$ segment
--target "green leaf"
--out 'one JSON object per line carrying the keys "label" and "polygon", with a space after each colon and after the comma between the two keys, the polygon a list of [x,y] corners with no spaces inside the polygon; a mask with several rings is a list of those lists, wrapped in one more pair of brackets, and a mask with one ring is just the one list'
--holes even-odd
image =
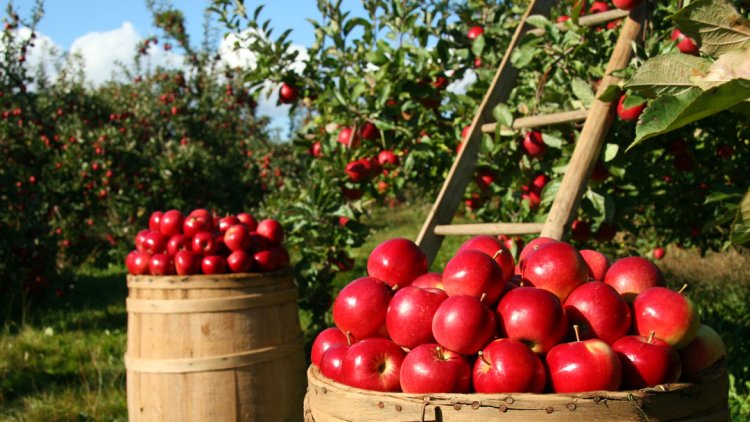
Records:
{"label": "green leaf", "polygon": [[673,53],[652,57],[636,70],[632,78],[623,86],[627,89],[640,92],[648,96],[655,97],[659,95],[680,95],[696,85],[691,79],[696,76],[704,75],[708,72],[711,62],[704,58],[678,53]]}
{"label": "green leaf", "polygon": [[620,96],[621,90],[617,85],[609,85],[605,90],[598,98],[600,101],[607,102],[611,102],[615,100]]}
{"label": "green leaf", "polygon": [[537,28],[544,29],[552,24],[551,23],[546,17],[545,17],[541,15],[532,15],[528,17],[526,22],[530,25],[531,25]]}
{"label": "green leaf", "polygon": [[543,133],[542,137],[545,144],[550,147],[558,149],[562,149],[564,142],[563,140],[547,133]]}
{"label": "green leaf", "polygon": [[750,79],[750,48],[742,50],[733,50],[720,55],[716,61],[710,65],[708,72],[704,75],[699,75],[693,79],[696,85],[705,90],[724,84],[733,79]]}
{"label": "green leaf", "polygon": [[537,42],[527,42],[515,49],[514,50],[511,56],[511,62],[515,68],[520,69],[528,65],[534,58],[537,54]]}
{"label": "green leaf", "polygon": [[513,120],[514,120],[509,108],[506,104],[502,103],[498,103],[492,110],[492,114],[497,123],[500,125],[508,127],[512,127]]}
{"label": "green leaf", "polygon": [[646,100],[646,99],[642,97],[635,94],[628,94],[625,98],[623,102],[623,108],[627,109],[639,106],[643,104]]}
{"label": "green leaf", "polygon": [[737,216],[733,225],[730,237],[730,241],[735,244],[744,244],[750,242],[750,190],[748,190],[738,207]]}
{"label": "green leaf", "polygon": [[369,21],[363,18],[352,18],[345,23],[344,28],[344,35],[347,35],[358,25],[363,27],[365,31],[369,30],[371,25]]}
{"label": "green leaf", "polygon": [[372,63],[373,65],[380,66],[388,62],[388,59],[384,53],[380,50],[369,51],[366,57],[368,62]]}
{"label": "green leaf", "polygon": [[474,55],[478,57],[481,57],[485,44],[485,39],[483,35],[479,35],[478,37],[473,40],[471,50]]}
{"label": "green leaf", "polygon": [[609,162],[613,160],[616,156],[619,151],[619,145],[615,144],[606,144],[604,154],[604,160],[605,162]]}
{"label": "green leaf", "polygon": [[587,108],[590,107],[594,100],[594,93],[589,83],[586,82],[579,78],[574,78],[571,83],[571,88],[573,93]]}
{"label": "green leaf", "polygon": [[727,109],[745,100],[750,97],[750,80],[734,80],[723,85],[703,92],[698,88],[692,88],[686,92],[677,96],[666,95],[654,99],[645,110],[636,129],[636,139],[627,149],[631,148],[644,140],[672,131],[693,122]]}
{"label": "green leaf", "polygon": [[750,46],[750,22],[738,13],[728,0],[698,0],[681,9],[671,17],[682,32],[693,38],[699,43],[701,51],[712,56],[717,56],[729,50]]}

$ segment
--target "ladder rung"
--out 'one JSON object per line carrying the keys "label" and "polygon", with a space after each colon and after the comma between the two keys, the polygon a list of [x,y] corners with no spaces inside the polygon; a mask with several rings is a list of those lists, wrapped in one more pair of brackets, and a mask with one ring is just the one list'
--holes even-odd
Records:
{"label": "ladder rung", "polygon": [[511,235],[530,234],[541,233],[544,223],[486,223],[484,224],[469,224],[439,225],[435,226],[434,233],[441,236],[452,235],[498,235],[502,234]]}
{"label": "ladder rung", "polygon": [[[579,25],[584,26],[592,26],[597,25],[628,16],[629,12],[618,9],[615,9],[604,12],[602,12],[591,15],[587,15],[579,17]],[[533,34],[539,36],[545,34],[545,29],[537,28],[532,30],[528,31],[529,34]],[[564,22],[555,24],[557,27],[563,29],[565,25]]]}
{"label": "ladder rung", "polygon": [[[518,118],[513,121],[512,128],[517,129],[532,128],[567,123],[582,121],[586,119],[589,110],[574,110],[555,113]],[[496,128],[496,123],[483,124],[481,128],[482,132],[489,133],[493,133]]]}

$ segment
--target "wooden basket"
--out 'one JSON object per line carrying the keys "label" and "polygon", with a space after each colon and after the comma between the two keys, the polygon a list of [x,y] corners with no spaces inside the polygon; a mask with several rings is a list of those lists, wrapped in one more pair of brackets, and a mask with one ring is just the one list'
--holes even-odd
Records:
{"label": "wooden basket", "polygon": [[379,421],[424,421],[467,422],[497,420],[526,422],[542,420],[549,421],[693,421],[729,421],[727,402],[728,380],[726,365],[722,362],[709,371],[700,384],[669,384],[641,390],[610,392],[603,391],[573,394],[459,394],[417,395],[401,393],[382,393],[348,387],[324,377],[315,366],[308,367],[308,390],[305,400],[305,422]]}
{"label": "wooden basket", "polygon": [[178,276],[128,276],[128,341],[126,357],[128,410],[130,421],[298,421],[302,419],[302,404],[304,393],[305,358],[296,302],[298,294],[289,270],[285,269],[273,273]]}

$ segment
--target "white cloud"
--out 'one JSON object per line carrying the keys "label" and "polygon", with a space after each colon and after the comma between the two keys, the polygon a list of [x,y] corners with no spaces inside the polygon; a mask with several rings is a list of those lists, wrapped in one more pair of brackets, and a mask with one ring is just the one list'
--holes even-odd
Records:
{"label": "white cloud", "polygon": [[463,78],[459,80],[455,81],[448,85],[447,91],[454,93],[461,94],[465,93],[468,89],[477,79],[476,73],[473,70],[469,69],[464,74]]}

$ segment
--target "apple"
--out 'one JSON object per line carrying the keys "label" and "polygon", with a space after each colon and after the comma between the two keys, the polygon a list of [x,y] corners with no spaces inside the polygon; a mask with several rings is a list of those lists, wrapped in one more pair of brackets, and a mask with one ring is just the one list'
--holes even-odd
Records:
{"label": "apple", "polygon": [[181,212],[177,210],[169,210],[162,215],[159,227],[159,231],[165,236],[170,237],[177,234],[181,234],[185,218]]}
{"label": "apple", "polygon": [[642,336],[648,336],[653,330],[657,338],[664,340],[678,350],[684,348],[696,337],[698,330],[701,325],[699,315],[692,301],[681,293],[686,286],[681,290],[677,292],[665,287],[652,287],[639,294],[633,302],[634,318],[634,332]]}
{"label": "apple", "polygon": [[681,372],[681,363],[677,352],[666,342],[654,337],[654,331],[648,337],[638,336],[625,336],[616,341],[612,346],[613,350],[617,353],[621,363],[623,376],[623,388],[638,389],[679,381]]}
{"label": "apple", "polygon": [[398,156],[391,150],[382,150],[378,155],[378,161],[381,166],[394,166],[398,165],[399,161]]}
{"label": "apple", "polygon": [[275,220],[271,219],[267,219],[262,221],[257,225],[256,232],[260,235],[264,237],[269,240],[270,244],[273,246],[279,245],[283,242],[284,236],[283,228],[279,222]]}
{"label": "apple", "polygon": [[607,271],[603,281],[612,286],[623,296],[628,303],[632,303],[636,295],[652,287],[661,286],[665,285],[664,277],[658,267],[645,258],[633,256],[619,259],[612,264]]}
{"label": "apple", "polygon": [[442,273],[432,272],[428,272],[417,277],[409,286],[424,288],[426,289],[429,288],[444,290],[444,287],[442,283]]}
{"label": "apple", "polygon": [[252,232],[249,234],[250,240],[250,251],[255,253],[256,252],[267,250],[271,248],[271,243],[266,237],[262,236],[256,232]]}
{"label": "apple", "polygon": [[533,393],[538,394],[544,391],[546,379],[545,368],[539,357],[525,344],[516,340],[504,338],[492,341],[479,352],[479,358],[475,361],[473,369],[473,383],[476,393]]}
{"label": "apple", "polygon": [[361,139],[368,140],[376,140],[380,136],[380,132],[374,124],[370,122],[366,122],[361,126],[359,128],[359,134]]}
{"label": "apple", "polygon": [[337,141],[342,144],[351,149],[357,148],[360,144],[360,139],[358,134],[352,128],[348,127],[343,127],[340,131],[337,138]]}
{"label": "apple", "polygon": [[200,273],[201,267],[201,261],[200,256],[195,254],[189,250],[180,250],[174,254],[175,267],[177,275],[191,275]]}
{"label": "apple", "polygon": [[349,346],[345,344],[337,344],[330,347],[321,355],[319,367],[322,374],[323,375],[337,382],[344,383],[342,370],[343,368],[343,361],[348,351]]}
{"label": "apple", "polygon": [[534,253],[525,258],[521,267],[523,281],[527,284],[553,292],[562,303],[574,289],[588,280],[588,267],[578,251],[572,246],[565,242],[552,242],[543,245]]}
{"label": "apple", "polygon": [[488,189],[491,185],[495,183],[496,176],[495,172],[489,169],[481,169],[477,172],[476,181],[477,185],[480,190],[484,191]]}
{"label": "apple", "polygon": [[540,193],[549,181],[549,177],[547,175],[543,174],[538,174],[532,181],[531,186],[531,190],[535,190],[538,193]]}
{"label": "apple", "polygon": [[458,252],[466,250],[477,250],[483,252],[494,259],[502,271],[502,278],[504,282],[509,281],[514,272],[515,263],[512,255],[506,246],[497,238],[487,235],[480,235],[472,238],[463,243],[459,248]]}
{"label": "apple", "polygon": [[535,158],[540,157],[545,153],[547,149],[547,145],[543,142],[543,136],[541,132],[535,131],[528,131],[525,135],[522,141],[521,146],[526,155],[531,158]]}
{"label": "apple", "polygon": [[277,263],[277,268],[284,268],[290,266],[290,257],[288,251],[282,246],[275,246],[270,249],[272,253],[276,255]]}
{"label": "apple", "polygon": [[686,347],[679,351],[679,354],[682,365],[682,371],[683,379],[690,381],[696,381],[700,379],[700,374],[727,355],[726,347],[719,334],[713,329],[703,323],[699,328],[693,341],[689,343]]}
{"label": "apple", "polygon": [[308,152],[311,155],[316,158],[320,158],[323,156],[322,145],[320,141],[315,141],[311,146]]}
{"label": "apple", "polygon": [[619,117],[622,121],[636,121],[644,110],[646,106],[645,102],[639,105],[634,106],[630,108],[624,108],[624,102],[628,95],[621,95],[618,101],[617,108],[617,113]]}
{"label": "apple", "polygon": [[134,243],[137,251],[144,252],[145,252],[145,243],[147,235],[150,233],[150,230],[146,229],[139,231],[135,237]]}
{"label": "apple", "polygon": [[324,352],[334,345],[347,345],[348,347],[349,341],[345,333],[335,327],[330,327],[320,332],[317,336],[312,345],[311,352],[311,363],[319,367],[320,367],[321,360]]}
{"label": "apple", "polygon": [[159,253],[152,255],[149,264],[149,270],[150,274],[158,276],[171,275],[175,274],[175,266],[173,257],[171,255],[164,253]]}
{"label": "apple", "polygon": [[248,253],[243,250],[234,251],[226,258],[227,264],[232,272],[239,273],[249,272],[253,265],[254,259]]}
{"label": "apple", "polygon": [[618,356],[611,347],[601,340],[597,339],[586,340],[560,344],[552,348],[546,356],[546,363],[552,390],[557,393],[572,393],[605,390],[610,391],[615,391],[619,389],[622,379],[622,368]]}
{"label": "apple", "polygon": [[532,240],[524,247],[522,249],[519,255],[518,260],[519,266],[525,259],[525,258],[538,250],[545,244],[550,243],[557,242],[557,240],[552,238],[546,237],[539,237]]}
{"label": "apple", "polygon": [[177,234],[170,237],[167,243],[166,249],[169,254],[174,256],[177,252],[191,249],[191,239],[181,234]]}
{"label": "apple", "polygon": [[235,224],[226,230],[223,236],[224,243],[230,251],[249,251],[251,244],[251,238],[248,229],[242,224]]}
{"label": "apple", "polygon": [[613,5],[621,10],[630,11],[636,8],[641,4],[643,0],[612,0]]}
{"label": "apple", "polygon": [[156,211],[151,214],[151,215],[149,219],[149,223],[148,223],[150,232],[151,231],[157,231],[157,233],[160,229],[160,225],[161,219],[164,213],[160,211]]}
{"label": "apple", "polygon": [[239,222],[247,227],[248,231],[253,232],[257,230],[258,224],[256,220],[253,216],[248,213],[240,213],[235,216]]}
{"label": "apple", "polygon": [[699,55],[699,48],[696,43],[692,38],[688,37],[682,33],[679,29],[674,29],[671,35],[671,39],[677,43],[677,47],[681,53],[695,55]]}
{"label": "apple", "polygon": [[569,16],[565,15],[561,15],[556,19],[556,23],[562,23],[567,21],[571,18]]}
{"label": "apple", "polygon": [[411,350],[404,359],[400,371],[400,382],[402,391],[406,393],[418,394],[435,393],[468,393],[471,385],[471,366],[465,357],[457,353],[443,348],[439,345],[434,343],[425,343]]}
{"label": "apple", "polygon": [[536,353],[545,353],[564,339],[567,331],[567,319],[564,313],[562,305],[557,296],[546,290],[533,287],[519,287],[509,290],[500,301],[496,309],[500,334],[505,337],[520,341],[528,346]]}
{"label": "apple", "polygon": [[280,103],[285,104],[290,104],[295,102],[298,98],[298,91],[296,87],[290,84],[284,83],[280,87],[278,95]]}
{"label": "apple", "polygon": [[402,238],[394,238],[385,241],[377,246],[368,257],[367,266],[368,275],[384,282],[393,288],[404,287],[410,284],[417,277],[427,272],[428,267],[426,254],[414,243],[410,240]]}
{"label": "apple", "polygon": [[654,259],[659,260],[663,259],[666,253],[665,248],[661,247],[656,247],[652,252]]}
{"label": "apple", "polygon": [[575,289],[568,297],[564,303],[564,310],[570,324],[578,325],[581,339],[599,338],[610,345],[628,333],[631,325],[631,312],[629,306],[614,288],[607,284],[596,281],[585,283]]}
{"label": "apple", "polygon": [[136,250],[129,253],[126,258],[126,266],[130,274],[137,275],[144,275],[149,274],[149,270],[151,255],[146,252],[138,251]]}
{"label": "apple", "polygon": [[591,233],[591,224],[586,221],[575,219],[571,224],[571,238],[576,241],[581,242],[585,242],[589,240]]}
{"label": "apple", "polygon": [[345,168],[345,172],[350,180],[355,183],[361,182],[366,179],[369,175],[369,170],[361,160],[358,160],[347,163]]}
{"label": "apple", "polygon": [[[541,197],[537,192],[533,191],[528,191],[521,194],[522,200],[528,202],[529,209],[534,210],[538,208],[541,203]],[[526,185],[521,188],[526,191],[528,188]]]}
{"label": "apple", "polygon": [[466,126],[462,129],[461,134],[461,142],[465,142],[470,134],[470,132],[471,126]]}
{"label": "apple", "polygon": [[436,311],[432,321],[432,331],[437,343],[447,349],[466,355],[473,355],[483,348],[496,334],[496,323],[494,313],[477,298],[470,296],[452,296],[444,300]]}
{"label": "apple", "polygon": [[487,304],[495,304],[503,292],[505,283],[502,271],[492,257],[479,250],[466,249],[458,251],[454,257],[446,264],[442,276],[442,282],[446,293],[450,296],[466,295],[474,297]]}
{"label": "apple", "polygon": [[152,231],[145,235],[145,239],[143,241],[143,251],[148,253],[152,255],[162,253],[166,251],[167,244],[168,242],[168,238],[158,231]]}
{"label": "apple", "polygon": [[579,252],[586,264],[589,272],[589,280],[603,281],[610,264],[609,263],[609,259],[603,254],[594,250],[580,250]]}
{"label": "apple", "polygon": [[593,2],[589,9],[589,13],[591,14],[595,14],[603,12],[610,10],[609,6],[606,2],[600,1],[596,1],[594,2]]}
{"label": "apple", "polygon": [[484,30],[482,26],[473,26],[471,27],[470,27],[467,33],[467,37],[471,40],[475,39],[484,33]]}
{"label": "apple", "polygon": [[361,277],[349,283],[343,288],[334,301],[332,314],[335,325],[343,332],[348,334],[357,340],[373,337],[387,337],[386,319],[388,306],[392,296],[387,285],[378,279],[370,277]]}
{"label": "apple", "polygon": [[212,233],[208,232],[199,232],[193,237],[192,241],[191,250],[196,254],[205,256],[214,255],[218,253],[219,249],[219,245],[216,239]]}
{"label": "apple", "polygon": [[343,382],[350,386],[374,391],[393,392],[400,392],[400,373],[402,364],[406,353],[397,345],[388,339],[380,338],[367,338],[350,346],[344,358],[341,369]]}
{"label": "apple", "polygon": [[224,257],[218,255],[204,256],[201,262],[201,268],[204,274],[210,275],[217,274],[223,274],[226,270],[226,261]]}
{"label": "apple", "polygon": [[[206,231],[211,231],[214,229],[213,224],[213,219],[206,210],[197,210],[188,215],[184,220],[182,231],[186,237],[191,237],[199,232]],[[202,212],[195,212],[197,211],[204,211]]]}
{"label": "apple", "polygon": [[448,296],[442,289],[424,289],[417,287],[407,286],[398,290],[393,296],[387,309],[386,320],[386,326],[389,337],[397,344],[408,349],[412,349],[422,344],[435,342],[432,331],[432,321],[435,313],[440,305]]}
{"label": "apple", "polygon": [[274,270],[279,267],[279,258],[276,252],[272,249],[269,249],[256,252],[252,255],[252,264],[251,266],[257,269],[261,272],[269,272]]}

